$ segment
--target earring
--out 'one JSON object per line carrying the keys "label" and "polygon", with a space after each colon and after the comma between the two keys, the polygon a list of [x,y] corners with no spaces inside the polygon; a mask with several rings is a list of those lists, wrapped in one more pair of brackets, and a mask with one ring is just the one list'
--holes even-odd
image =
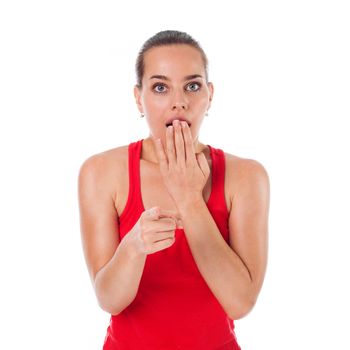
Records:
{"label": "earring", "polygon": [[206,116],[210,115],[208,113],[208,110],[205,114],[205,116]]}
{"label": "earring", "polygon": [[142,114],[141,112],[140,118],[143,118],[144,116],[143,112]]}

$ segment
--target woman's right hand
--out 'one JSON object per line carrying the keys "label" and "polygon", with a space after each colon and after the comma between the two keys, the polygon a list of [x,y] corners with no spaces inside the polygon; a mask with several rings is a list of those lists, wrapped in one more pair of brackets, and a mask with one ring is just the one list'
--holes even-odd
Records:
{"label": "woman's right hand", "polygon": [[152,254],[156,252],[170,247],[175,241],[175,228],[182,228],[181,221],[179,214],[175,211],[164,210],[157,206],[144,211],[130,233],[128,234],[129,238],[138,254],[145,255]]}

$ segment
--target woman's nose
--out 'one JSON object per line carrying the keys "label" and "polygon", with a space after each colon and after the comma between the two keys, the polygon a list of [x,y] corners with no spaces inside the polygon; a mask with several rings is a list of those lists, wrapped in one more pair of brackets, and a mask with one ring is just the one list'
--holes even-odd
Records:
{"label": "woman's nose", "polygon": [[182,110],[186,109],[186,108],[185,104],[180,102],[175,102],[177,103],[174,103],[172,108],[173,110],[176,109]]}
{"label": "woman's nose", "polygon": [[187,107],[188,103],[186,98],[183,93],[179,92],[175,93],[174,92],[174,96],[172,104],[173,104],[172,109],[178,109],[180,110],[187,109]]}

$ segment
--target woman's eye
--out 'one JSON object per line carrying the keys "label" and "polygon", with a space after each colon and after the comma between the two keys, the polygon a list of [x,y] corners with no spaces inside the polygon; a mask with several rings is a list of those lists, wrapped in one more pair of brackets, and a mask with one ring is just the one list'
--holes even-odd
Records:
{"label": "woman's eye", "polygon": [[[187,91],[190,91],[195,92],[199,90],[201,86],[201,84],[196,82],[192,82],[194,83],[189,83],[186,88]],[[153,90],[157,93],[163,93],[167,91],[167,89],[165,85],[161,84],[156,84],[153,86]]]}
{"label": "woman's eye", "polygon": [[190,83],[189,85],[188,83],[189,90],[192,91],[198,91],[200,89],[201,85],[200,83]]}
{"label": "woman's eye", "polygon": [[[154,86],[154,88],[155,92],[160,93],[164,92],[165,90],[165,86],[161,84],[158,84]],[[159,88],[161,89],[158,89]]]}

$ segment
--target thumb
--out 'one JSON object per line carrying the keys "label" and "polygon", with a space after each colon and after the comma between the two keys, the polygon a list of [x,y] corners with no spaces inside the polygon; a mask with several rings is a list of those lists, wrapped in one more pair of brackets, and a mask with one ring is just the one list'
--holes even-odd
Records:
{"label": "thumb", "polygon": [[196,154],[197,161],[204,175],[207,177],[210,175],[210,168],[205,156],[203,152],[199,152],[201,153]]}
{"label": "thumb", "polygon": [[157,220],[160,218],[171,218],[175,220],[178,228],[183,228],[182,224],[181,217],[178,211],[170,210],[166,210],[161,208],[157,206],[156,206],[147,210],[148,214],[148,217],[153,220]]}
{"label": "thumb", "polygon": [[160,212],[159,217],[165,217],[172,218],[174,219],[176,223],[176,227],[180,229],[183,229],[182,221],[181,220],[181,216],[179,212],[178,211],[168,210],[164,210],[160,208]]}
{"label": "thumb", "polygon": [[183,227],[182,220],[179,218],[177,218],[176,221],[177,228],[182,229],[183,229]]}

